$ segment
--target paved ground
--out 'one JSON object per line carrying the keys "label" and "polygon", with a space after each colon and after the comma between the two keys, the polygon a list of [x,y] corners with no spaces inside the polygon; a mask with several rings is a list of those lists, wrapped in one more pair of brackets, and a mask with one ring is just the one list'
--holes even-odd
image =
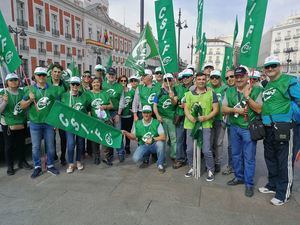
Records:
{"label": "paved ground", "polygon": [[[255,194],[252,198],[244,197],[244,186],[229,187],[225,184],[232,176],[217,175],[215,181],[210,183],[206,182],[203,175],[200,181],[184,178],[187,167],[174,170],[169,166],[165,174],[159,174],[154,165],[146,169],[138,169],[129,158],[125,163],[120,164],[116,159],[113,167],[108,167],[103,164],[96,166],[92,164],[92,160],[85,160],[86,170],[69,175],[65,173],[65,168],[59,167],[62,174],[56,177],[46,173],[36,180],[29,179],[29,172],[23,170],[17,171],[16,175],[10,177],[6,176],[6,168],[1,165],[0,174],[0,224],[7,225],[63,225],[67,224],[78,225],[136,225],[193,225],[197,224],[208,225],[212,224],[233,225],[266,225],[270,224],[277,225],[299,224],[300,218],[300,163],[295,165],[295,180],[292,198],[288,204],[280,207],[273,206],[268,202],[273,196],[260,194],[256,189]],[[257,156],[256,187],[264,185],[266,181],[266,170],[261,142],[258,147]]]}

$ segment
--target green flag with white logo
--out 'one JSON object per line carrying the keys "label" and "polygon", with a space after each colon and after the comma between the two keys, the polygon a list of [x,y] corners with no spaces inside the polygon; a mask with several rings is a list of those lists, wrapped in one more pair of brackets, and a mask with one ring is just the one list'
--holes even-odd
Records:
{"label": "green flag with white logo", "polygon": [[68,67],[68,68],[71,72],[70,76],[73,76],[71,77],[75,76],[80,77],[80,73],[78,67],[77,67],[75,62],[73,58],[72,59],[72,60],[69,66]]}
{"label": "green flag with white logo", "polygon": [[15,71],[22,63],[22,62],[11,38],[9,31],[2,14],[0,10],[0,62],[4,62],[6,64],[8,69],[11,73]]}
{"label": "green flag with white logo", "polygon": [[112,67],[113,62],[112,59],[112,54],[111,54],[108,60],[106,68],[107,70]]}
{"label": "green flag with white logo", "polygon": [[46,123],[50,125],[72,133],[79,136],[90,140],[103,145],[114,148],[120,148],[122,140],[122,135],[121,131],[113,127],[108,125],[101,121],[84,113],[67,106],[57,101],[56,101],[52,107],[45,121]]}
{"label": "green flag with white logo", "polygon": [[199,64],[199,70],[202,70],[203,65],[206,57],[207,49],[207,44],[206,35],[204,31],[201,41],[200,57]]}
{"label": "green flag with white logo", "polygon": [[233,48],[228,46],[225,47],[225,52],[223,61],[222,72],[222,79],[224,83],[226,82],[225,77],[227,69],[228,70],[232,68],[232,64]]}
{"label": "green flag with white logo", "polygon": [[234,31],[233,40],[232,47],[234,48],[235,43],[238,33],[238,17],[236,16],[235,26]]}
{"label": "green flag with white logo", "polygon": [[144,72],[144,67],[146,60],[154,57],[159,55],[157,47],[149,23],[147,23],[144,29],[141,34],[139,39],[128,58],[127,58],[125,62],[125,66],[127,66],[137,71],[141,74],[145,73]]}
{"label": "green flag with white logo", "polygon": [[244,27],[244,31],[243,40],[241,45],[240,50],[239,64],[247,66],[251,68],[256,68],[257,64],[262,34],[267,6],[268,0],[247,0],[246,15]]}
{"label": "green flag with white logo", "polygon": [[175,24],[174,19],[173,4],[173,0],[155,0],[155,8],[156,20],[158,39],[158,43],[162,66],[164,67],[166,73],[178,72],[178,63],[176,45]]}
{"label": "green flag with white logo", "polygon": [[196,37],[196,45],[195,47],[196,53],[200,50],[201,46],[202,27],[203,13],[203,8],[204,0],[198,0],[198,16],[197,20]]}

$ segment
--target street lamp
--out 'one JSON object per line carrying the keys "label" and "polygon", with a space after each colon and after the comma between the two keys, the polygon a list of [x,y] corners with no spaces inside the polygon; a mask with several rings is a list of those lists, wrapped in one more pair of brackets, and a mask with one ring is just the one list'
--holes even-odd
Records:
{"label": "street lamp", "polygon": [[[186,29],[187,27],[188,29],[187,22],[185,19],[184,22],[181,22],[181,8],[179,8],[179,15],[178,22],[174,24],[176,24],[176,27],[178,27],[178,64],[179,66],[180,58],[180,30],[184,28]],[[184,24],[185,24],[183,28],[182,25]]]}
{"label": "street lamp", "polygon": [[290,58],[290,53],[295,51],[294,50],[291,46],[290,48],[287,48],[285,52],[288,53],[287,66],[287,73],[289,73],[290,65],[290,64],[292,61]]}
{"label": "street lamp", "polygon": [[194,46],[193,41],[193,37],[192,35],[192,40],[191,44],[188,44],[187,48],[191,48],[191,64],[193,64],[193,52]]}
{"label": "street lamp", "polygon": [[9,28],[9,32],[12,33],[16,34],[16,42],[15,44],[17,48],[18,54],[19,52],[19,48],[18,39],[18,35],[23,36],[27,36],[27,34],[25,32],[24,28],[19,29],[16,27],[17,28],[13,28],[13,27],[9,25],[8,28]]}

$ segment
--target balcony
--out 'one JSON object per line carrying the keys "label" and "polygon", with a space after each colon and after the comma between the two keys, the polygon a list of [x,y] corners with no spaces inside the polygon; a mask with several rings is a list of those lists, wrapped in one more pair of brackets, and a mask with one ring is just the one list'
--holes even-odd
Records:
{"label": "balcony", "polygon": [[65,33],[65,37],[67,40],[71,40],[72,38],[71,34]]}
{"label": "balcony", "polygon": [[280,49],[274,49],[273,53],[276,54],[280,53]]}
{"label": "balcony", "polygon": [[68,57],[66,58],[72,58],[72,53],[68,52],[67,52],[66,56]]}
{"label": "balcony", "polygon": [[28,52],[29,50],[29,46],[21,45],[20,46],[20,50],[23,51]]}
{"label": "balcony", "polygon": [[285,39],[286,40],[290,40],[292,38],[290,37],[292,36],[289,35],[285,36],[284,40]]}
{"label": "balcony", "polygon": [[275,42],[281,41],[281,37],[275,37]]}
{"label": "balcony", "polygon": [[37,24],[36,25],[36,29],[39,33],[40,32],[44,33],[45,31],[45,26]]}
{"label": "balcony", "polygon": [[80,37],[76,37],[76,41],[80,43],[84,40]]}
{"label": "balcony", "polygon": [[54,50],[54,56],[59,56],[60,54],[60,52],[56,50]]}
{"label": "balcony", "polygon": [[220,64],[220,60],[216,60],[215,62],[216,64]]}
{"label": "balcony", "polygon": [[295,39],[300,38],[300,34],[297,34],[293,35],[293,38]]}
{"label": "balcony", "polygon": [[213,55],[213,52],[208,52],[208,55]]}
{"label": "balcony", "polygon": [[216,55],[220,55],[220,52],[218,51],[217,50]]}
{"label": "balcony", "polygon": [[77,55],[78,60],[82,60],[83,56],[81,55]]}
{"label": "balcony", "polygon": [[59,37],[59,30],[55,29],[52,29],[52,35],[56,37]]}
{"label": "balcony", "polygon": [[40,48],[38,50],[39,53],[45,55],[46,53],[46,49]]}
{"label": "balcony", "polygon": [[298,51],[298,47],[293,47],[293,49],[294,53],[296,51]]}
{"label": "balcony", "polygon": [[17,19],[17,25],[20,26],[27,28],[28,28],[28,22],[23,19]]}

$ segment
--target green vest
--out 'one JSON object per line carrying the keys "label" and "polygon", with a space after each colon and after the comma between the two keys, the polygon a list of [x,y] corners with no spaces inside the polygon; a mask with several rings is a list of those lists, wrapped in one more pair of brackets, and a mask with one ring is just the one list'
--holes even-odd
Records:
{"label": "green vest", "polygon": [[[246,104],[246,100],[242,92],[238,94],[236,87],[229,87],[226,91],[226,96],[228,104],[228,107],[233,108],[239,103],[241,103],[241,106],[244,108]],[[255,119],[256,114],[249,106],[248,109],[248,118],[246,122],[243,115],[238,115],[236,118],[232,112],[229,116],[229,118],[230,124],[238,126],[245,129],[248,129],[250,120],[251,121]],[[251,91],[250,98],[255,101],[261,92],[261,88],[253,86]]]}
{"label": "green vest", "polygon": [[37,106],[33,103],[30,104],[28,112],[29,117],[29,121],[33,122],[34,123],[44,123],[44,122],[50,111],[55,101],[56,100],[60,97],[61,91],[62,89],[56,86],[53,86],[49,87],[48,84],[46,89],[41,89],[36,87],[36,85],[31,85],[29,88],[28,86],[24,88],[24,98],[22,99],[28,100],[29,98],[29,93],[31,92],[34,94],[36,103],[37,103]]}
{"label": "green vest", "polygon": [[120,84],[116,82],[112,84],[111,85],[108,81],[104,81],[102,85],[102,90],[107,92],[113,105],[113,107],[112,111],[114,111],[118,110],[119,106],[120,99],[123,91],[123,86]]}
{"label": "green vest", "polygon": [[[201,105],[203,113],[203,116],[206,116],[210,114],[212,110],[213,98],[213,94],[212,90],[208,90],[204,93],[202,94],[198,94],[194,95],[191,90],[185,94],[185,103],[189,111],[191,112],[192,108],[195,103],[199,103]],[[193,129],[193,128],[195,124],[190,121],[187,117],[185,117],[184,124],[184,128],[187,129]],[[214,119],[210,119],[210,120],[203,122],[202,125],[203,128],[212,128],[213,120]]]}
{"label": "green vest", "polygon": [[228,87],[227,85],[222,85],[219,87],[215,88],[211,85],[212,90],[215,92],[218,98],[219,106],[219,113],[215,116],[214,120],[219,120],[217,121],[223,120],[223,114],[221,108],[222,110],[222,103],[225,93],[225,92]]}
{"label": "green vest", "polygon": [[140,145],[144,145],[147,138],[159,137],[158,130],[158,128],[160,124],[158,120],[154,119],[153,118],[149,125],[144,126],[143,120],[139,120],[135,122],[135,136],[137,137],[139,146]]}
{"label": "green vest", "polygon": [[[18,94],[15,94],[17,95],[11,93],[7,90],[6,94],[8,95],[8,101],[6,106],[3,112],[2,113],[3,116],[6,124],[10,126],[12,125],[16,125],[25,124],[26,122],[26,116],[24,110],[21,109],[20,104],[21,101],[24,95],[24,91],[23,90],[19,88],[18,90]],[[2,90],[0,94],[1,95],[5,95],[4,90]]]}
{"label": "green vest", "polygon": [[100,119],[99,116],[101,116],[101,120],[108,121],[110,118],[109,110],[105,110],[101,112],[98,110],[100,106],[104,105],[108,105],[110,104],[110,100],[108,95],[106,92],[102,91],[101,91],[98,93],[94,93],[90,91],[87,92],[89,99],[91,110],[91,116],[96,118]]}
{"label": "green vest", "polygon": [[275,114],[285,114],[289,112],[290,110],[291,105],[291,101],[289,95],[286,95],[288,89],[290,84],[291,76],[284,74],[282,74],[277,80],[273,81],[269,81],[264,90],[262,94],[263,103],[262,110],[262,114],[263,116],[267,116]]}
{"label": "green vest", "polygon": [[82,112],[87,113],[87,111],[89,104],[89,98],[88,94],[84,93],[80,93],[76,96],[71,96],[71,99],[70,96],[70,92],[67,92],[63,94],[61,98],[61,102],[65,105],[66,105],[74,109]]}
{"label": "green vest", "polygon": [[127,117],[133,116],[132,115],[132,110],[131,112],[132,106],[132,104],[135,93],[135,91],[136,90],[132,89],[126,92],[124,92],[125,107],[124,108],[122,112],[122,116]]}
{"label": "green vest", "polygon": [[182,101],[182,100],[184,97],[186,95],[184,94],[190,90],[183,85],[184,84],[180,84],[175,86],[176,94],[177,92],[178,101],[176,109],[176,115],[180,116],[184,116],[184,109],[178,106],[181,105]]}
{"label": "green vest", "polygon": [[[175,115],[176,105],[173,105],[170,96],[169,98],[169,93],[165,93],[165,90],[162,88],[161,88],[159,93],[158,94],[158,102],[157,106],[159,114],[163,117],[165,117],[173,120],[173,119]],[[173,87],[173,91],[176,97],[176,91]]]}
{"label": "green vest", "polygon": [[138,86],[139,92],[140,101],[143,108],[144,105],[148,105],[152,106],[153,105],[153,101],[156,94],[159,93],[160,87],[160,85],[153,85],[150,88],[144,85],[140,85]]}

